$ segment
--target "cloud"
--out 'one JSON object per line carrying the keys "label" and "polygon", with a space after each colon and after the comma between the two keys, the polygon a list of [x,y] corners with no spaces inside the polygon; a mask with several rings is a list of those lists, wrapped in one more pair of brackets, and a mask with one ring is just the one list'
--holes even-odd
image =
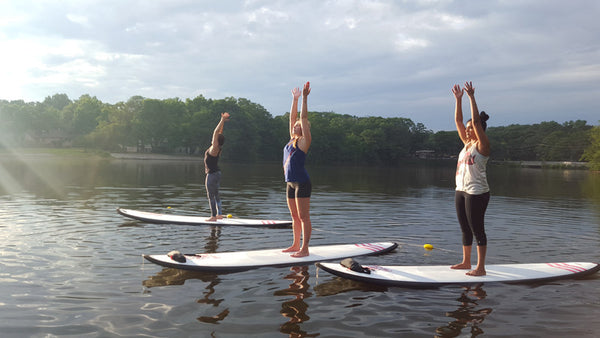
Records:
{"label": "cloud", "polygon": [[160,2],[134,1],[47,1],[0,1],[0,41],[5,52],[0,55],[0,99],[40,100],[56,93],[67,93],[72,100],[87,93],[111,104],[136,95],[154,98],[205,96],[209,98],[242,97],[262,105],[276,116],[289,109],[290,89],[310,79],[313,86],[308,109],[346,114],[407,117],[434,130],[453,130],[453,99],[449,89],[453,84],[471,80],[475,83],[478,102],[493,112],[490,125],[524,124],[552,120],[560,122],[582,118],[595,125],[598,119],[598,105],[595,100],[600,52],[597,34],[600,25],[595,17],[600,5],[594,1],[580,1],[566,10],[564,2],[536,0],[514,2],[494,1],[464,3],[449,0],[397,1],[306,1],[300,2],[255,0],[251,1],[202,2],[187,0]]}

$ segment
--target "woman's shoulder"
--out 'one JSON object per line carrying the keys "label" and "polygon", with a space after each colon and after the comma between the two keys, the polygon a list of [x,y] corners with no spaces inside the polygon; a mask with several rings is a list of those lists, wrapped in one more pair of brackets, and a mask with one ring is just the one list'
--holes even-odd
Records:
{"label": "woman's shoulder", "polygon": [[472,149],[473,149],[472,152],[475,152],[481,156],[484,157],[488,158],[489,156],[489,154],[485,155],[483,150],[483,153],[481,149],[480,150],[481,144],[478,142],[477,142],[473,144]]}
{"label": "woman's shoulder", "polygon": [[310,144],[304,137],[298,141],[298,148],[305,153],[307,153],[310,146]]}

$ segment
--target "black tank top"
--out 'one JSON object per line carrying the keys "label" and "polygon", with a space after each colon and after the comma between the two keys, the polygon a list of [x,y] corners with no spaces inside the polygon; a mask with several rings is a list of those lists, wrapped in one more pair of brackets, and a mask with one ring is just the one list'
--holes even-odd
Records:
{"label": "black tank top", "polygon": [[217,172],[220,170],[218,166],[218,163],[220,152],[219,153],[216,157],[209,154],[209,150],[207,148],[207,150],[204,157],[205,171],[206,174],[211,173]]}

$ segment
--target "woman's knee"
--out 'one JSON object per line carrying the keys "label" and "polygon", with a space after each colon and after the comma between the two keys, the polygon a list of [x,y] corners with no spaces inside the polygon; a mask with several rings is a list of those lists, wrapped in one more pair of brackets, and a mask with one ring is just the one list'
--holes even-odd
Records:
{"label": "woman's knee", "polygon": [[471,246],[473,242],[473,237],[472,233],[468,232],[463,232],[462,235],[462,242],[463,246]]}
{"label": "woman's knee", "polygon": [[301,214],[300,213],[299,218],[303,223],[307,223],[310,222],[310,216],[307,212],[306,214]]}
{"label": "woman's knee", "polygon": [[476,241],[478,246],[486,246],[487,244],[487,237],[485,233],[479,233],[481,234],[476,234],[475,237]]}

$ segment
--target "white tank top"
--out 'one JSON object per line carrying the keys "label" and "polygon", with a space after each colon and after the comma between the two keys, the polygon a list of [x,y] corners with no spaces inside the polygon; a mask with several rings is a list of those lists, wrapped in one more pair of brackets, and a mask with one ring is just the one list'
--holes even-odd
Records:
{"label": "white tank top", "polygon": [[474,195],[482,194],[488,192],[489,190],[486,173],[486,167],[489,157],[481,155],[477,150],[476,146],[472,145],[468,150],[466,144],[459,155],[456,173],[456,191],[462,191]]}

